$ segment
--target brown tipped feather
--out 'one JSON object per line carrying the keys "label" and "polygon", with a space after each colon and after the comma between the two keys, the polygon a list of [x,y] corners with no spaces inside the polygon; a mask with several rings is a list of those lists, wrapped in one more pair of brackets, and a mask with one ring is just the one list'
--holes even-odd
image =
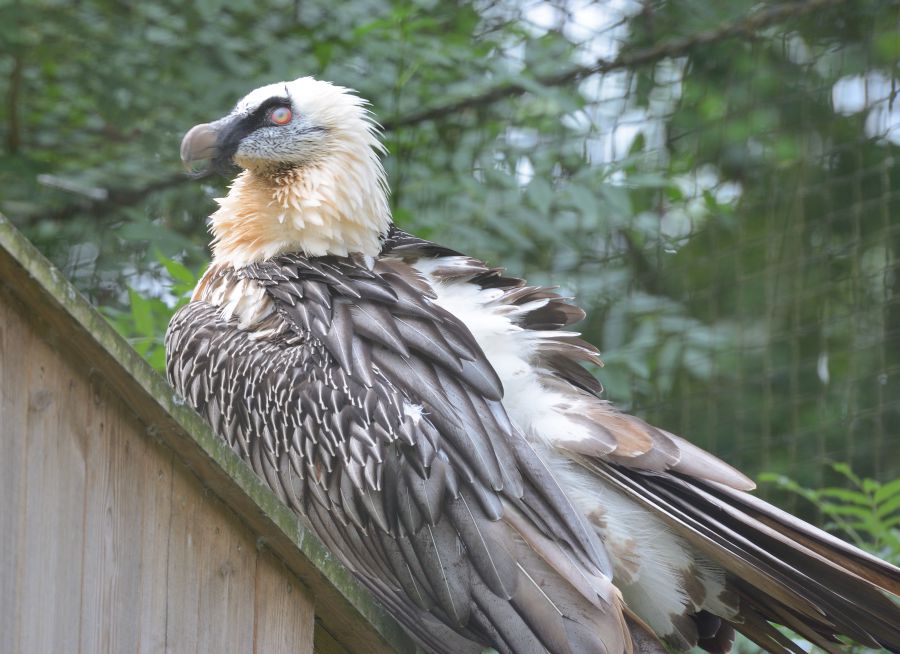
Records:
{"label": "brown tipped feather", "polygon": [[822,556],[830,557],[833,562],[839,556],[840,566],[871,583],[884,589],[895,595],[900,596],[900,569],[829,534],[749,494],[736,492],[732,489],[716,484],[711,484],[711,491],[727,497],[738,505],[750,516],[762,523],[781,532],[787,537]]}
{"label": "brown tipped feather", "polygon": [[668,654],[668,650],[645,622],[633,612],[626,608],[624,613],[628,630],[631,636],[636,654]]}
{"label": "brown tipped feather", "polygon": [[[882,593],[897,587],[900,570],[862,552],[752,497],[721,485],[693,479],[642,473],[597,462],[584,462],[597,473],[664,518],[673,529],[729,573],[740,598],[741,611],[733,626],[770,651],[795,650],[786,644],[769,621],[782,624],[823,647],[842,634],[870,647],[881,647],[895,651],[900,650],[900,607]],[[758,519],[753,513],[764,515],[765,520]]]}
{"label": "brown tipped feather", "polygon": [[[866,645],[898,649],[900,610],[881,591],[900,592],[900,576],[897,569],[745,493],[756,486],[745,474],[683,439],[619,411],[599,397],[601,389],[580,363],[599,363],[596,350],[570,333],[555,331],[579,318],[580,312],[561,308],[567,301],[547,288],[529,287],[521,280],[512,280],[478,262],[394,229],[385,243],[385,253],[402,250],[404,257],[436,258],[449,263],[430,269],[437,281],[508,290],[490,305],[500,315],[511,315],[516,325],[535,332],[530,342],[537,344],[533,364],[543,387],[566,399],[561,414],[576,430],[549,435],[561,469],[576,461],[594,474],[574,478],[580,493],[588,486],[617,490],[638,503],[684,542],[685,554],[725,574],[720,581],[711,581],[694,568],[695,579],[681,579],[679,589],[687,598],[681,611],[669,605],[670,631],[662,631],[669,645],[685,649],[695,643],[715,654],[723,654],[731,648],[735,628],[771,652],[802,651],[771,624],[780,623],[827,650],[835,650],[836,636],[848,636]],[[641,558],[647,551],[625,531],[605,544],[616,565],[617,583],[633,583],[641,578]],[[613,534],[603,491],[582,506],[602,534]],[[634,552],[621,551],[631,541]],[[701,603],[698,586],[703,586],[704,596]],[[464,259],[464,268],[451,262]],[[705,610],[715,606],[719,616]]]}

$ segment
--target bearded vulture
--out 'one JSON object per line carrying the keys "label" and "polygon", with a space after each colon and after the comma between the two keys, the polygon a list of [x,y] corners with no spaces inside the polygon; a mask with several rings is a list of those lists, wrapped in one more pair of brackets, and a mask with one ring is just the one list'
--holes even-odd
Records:
{"label": "bearded vulture", "polygon": [[254,89],[225,118],[191,128],[180,146],[185,163],[208,159],[216,169],[241,170],[211,218],[212,262],[188,304],[173,316],[165,337],[169,381],[429,653],[460,654],[492,647],[502,653],[660,653],[698,646],[714,654],[730,651],[736,629],[770,652],[804,651],[773,625],[784,625],[827,651],[840,651],[839,636],[900,652],[900,609],[887,593],[900,594],[900,570],[756,498],[749,478],[686,440],[617,410],[601,397],[601,385],[579,364],[597,361],[598,351],[566,328],[585,314],[550,288],[532,286],[472,257],[406,233],[392,224],[379,133],[362,100],[347,89],[308,77]]}

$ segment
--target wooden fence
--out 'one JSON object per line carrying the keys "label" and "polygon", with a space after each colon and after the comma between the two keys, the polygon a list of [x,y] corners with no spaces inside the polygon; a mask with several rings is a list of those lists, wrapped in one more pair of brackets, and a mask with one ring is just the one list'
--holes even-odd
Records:
{"label": "wooden fence", "polygon": [[201,421],[34,248],[0,215],[0,650],[3,654],[167,652],[412,652],[416,649],[402,631],[259,480]]}

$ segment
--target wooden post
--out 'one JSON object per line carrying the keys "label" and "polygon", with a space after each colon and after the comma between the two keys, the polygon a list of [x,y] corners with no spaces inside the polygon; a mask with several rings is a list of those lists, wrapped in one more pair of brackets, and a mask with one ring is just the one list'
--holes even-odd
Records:
{"label": "wooden post", "polygon": [[43,652],[364,652],[368,654],[416,651],[413,643],[292,514],[168,387],[44,259],[0,215],[0,652],[28,654]]}

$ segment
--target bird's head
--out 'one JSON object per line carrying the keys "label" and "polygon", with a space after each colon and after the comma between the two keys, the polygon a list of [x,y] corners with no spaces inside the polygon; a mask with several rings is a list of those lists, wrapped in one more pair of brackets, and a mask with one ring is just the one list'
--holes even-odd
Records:
{"label": "bird's head", "polygon": [[186,133],[181,145],[181,158],[187,164],[202,160],[211,160],[218,171],[223,173],[234,172],[234,166],[265,175],[277,175],[285,171],[325,163],[332,155],[354,149],[381,150],[374,123],[369,118],[365,101],[344,88],[308,76],[289,82],[274,83],[254,90],[240,100],[228,115],[212,122],[198,125]]}
{"label": "bird's head", "polygon": [[310,256],[345,255],[357,252],[374,255],[380,248],[380,238],[390,225],[385,176],[379,155],[383,150],[375,123],[370,119],[365,102],[348,89],[306,76],[293,81],[270,84],[250,92],[223,118],[191,128],[181,143],[181,157],[186,164],[209,159],[215,170],[225,173],[243,169],[212,219],[214,255],[234,265],[243,265],[289,251],[301,251]]}

